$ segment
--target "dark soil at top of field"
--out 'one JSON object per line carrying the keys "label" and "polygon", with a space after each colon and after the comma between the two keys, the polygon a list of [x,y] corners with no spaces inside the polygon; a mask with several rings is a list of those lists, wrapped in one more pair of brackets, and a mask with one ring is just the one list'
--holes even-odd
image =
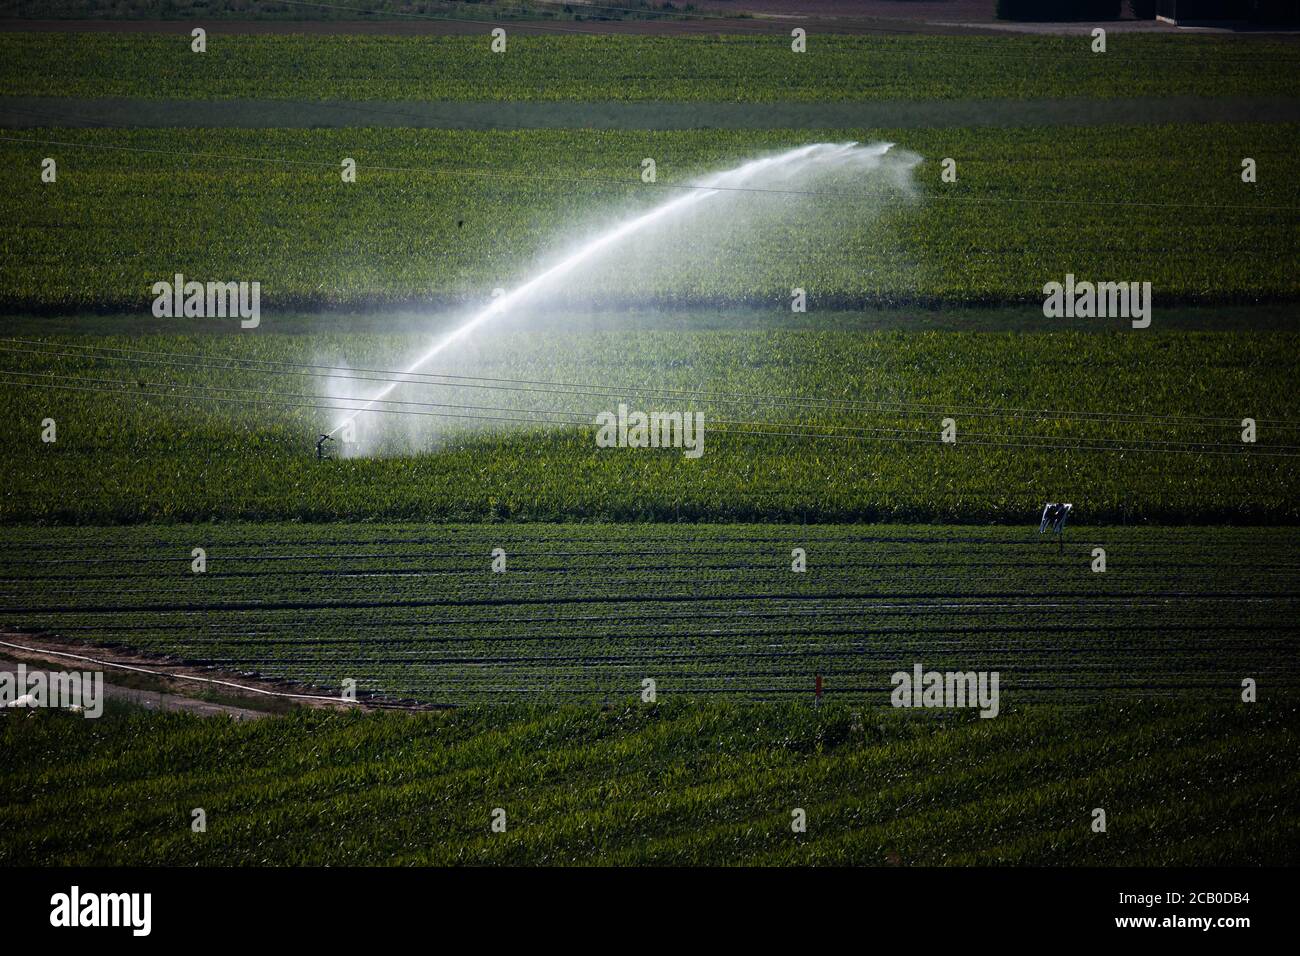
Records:
{"label": "dark soil at top of field", "polygon": [[1005,35],[1015,33],[1042,35],[1087,34],[1094,25],[1102,25],[1109,33],[1220,34],[1284,36],[1294,31],[1249,25],[1207,25],[1191,30],[1155,21],[1126,19],[1090,22],[1014,22],[997,20],[986,13],[984,3],[932,3],[915,5],[933,13],[929,20],[900,3],[876,3],[871,9],[913,13],[911,17],[872,15],[850,17],[808,13],[740,17],[715,14],[675,19],[581,20],[463,19],[275,20],[240,20],[221,17],[178,19],[23,19],[0,17],[0,32],[74,32],[188,34],[196,22],[204,24],[210,36],[253,34],[443,36],[475,35],[499,26],[514,35],[622,35],[626,36],[787,35],[795,25],[806,29],[810,35]]}
{"label": "dark soil at top of field", "polygon": [[[210,37],[234,34],[290,34],[325,35],[370,34],[413,36],[477,35],[499,26],[512,35],[636,35],[669,36],[731,34],[744,35],[788,35],[795,24],[808,30],[810,34],[879,34],[918,33],[944,35],[994,32],[977,24],[935,24],[878,19],[849,20],[809,17],[776,20],[712,16],[689,20],[541,21],[480,19],[459,21],[450,19],[325,21],[249,20],[213,19],[204,23]],[[197,20],[38,20],[0,19],[0,32],[76,32],[188,34]]]}
{"label": "dark soil at top of field", "polygon": [[[932,21],[879,18],[846,19],[827,17],[787,15],[783,18],[735,18],[718,16],[691,20],[547,21],[507,20],[367,20],[345,21],[237,20],[217,18],[202,21],[210,36],[252,34],[445,36],[476,35],[499,26],[512,35],[623,35],[627,36],[786,35],[796,24],[812,35],[1005,35],[1013,33],[1070,35],[1088,32],[1095,23],[1017,23],[961,18]],[[67,32],[189,34],[196,20],[95,20],[67,19],[33,20],[0,18],[0,32]],[[1108,32],[1186,34],[1237,32],[1226,27],[1189,31],[1154,21],[1117,20],[1100,22]],[[1244,37],[1270,32],[1259,28],[1240,34]],[[1269,34],[1274,37],[1288,35],[1280,30]]]}
{"label": "dark soil at top of field", "polygon": [[[748,0],[734,3],[712,0],[693,4],[693,10],[639,10],[611,6],[609,10],[572,8],[548,10],[552,15],[494,13],[492,6],[406,15],[380,11],[370,16],[355,16],[332,9],[313,10],[308,7],[250,18],[244,13],[214,10],[155,19],[135,16],[133,12],[39,19],[0,15],[0,30],[186,33],[194,23],[212,23],[208,33],[448,35],[475,34],[495,25],[523,35],[563,34],[616,35],[786,34],[796,25],[813,34],[916,34],[939,35],[1019,32],[1064,34],[1089,29],[1090,23],[999,21],[994,0],[936,0],[903,3],[891,0],[806,0],[793,9],[786,0]],[[1160,21],[1132,19],[1127,10],[1121,18],[1101,21],[1109,32],[1179,32],[1178,28]]]}
{"label": "dark soil at top of field", "polygon": [[[881,20],[922,24],[937,19],[970,22],[996,21],[996,0],[841,0],[800,0],[795,10],[789,0],[703,0],[675,6],[661,2],[644,4],[605,0],[577,1],[562,5],[554,2],[496,4],[476,2],[472,5],[384,4],[354,0],[348,5],[288,7],[278,4],[231,11],[219,0],[203,5],[202,15],[212,19],[335,24],[346,27],[361,23],[429,21],[438,18],[453,20],[501,19],[507,22],[537,20],[565,23],[579,21],[600,25],[629,20],[656,23],[727,19],[742,20],[823,20],[846,21]],[[187,18],[183,2],[172,2],[165,17],[146,17],[130,5],[97,0],[64,6],[7,1],[0,5],[0,19],[24,19],[30,11],[40,11],[56,22],[85,19],[136,22],[172,22]]]}
{"label": "dark soil at top of field", "polygon": [[[500,25],[522,35],[564,34],[625,35],[785,34],[796,25],[814,34],[1004,34],[1011,32],[1060,35],[1085,32],[1098,22],[1110,32],[1149,32],[1174,33],[1217,32],[1256,33],[1278,28],[1241,22],[1196,24],[1194,29],[1131,16],[1126,4],[1119,18],[1092,21],[1038,22],[999,20],[995,0],[922,0],[904,3],[897,0],[805,0],[794,10],[786,0],[702,0],[685,9],[640,9],[626,4],[542,6],[529,10],[514,5],[499,11],[489,4],[424,12],[369,10],[364,6],[313,8],[309,5],[260,11],[231,11],[218,4],[195,12],[177,8],[167,18],[146,17],[129,7],[79,11],[25,7],[0,11],[0,30],[186,33],[194,23],[214,24],[209,33],[316,34],[465,35]],[[31,18],[31,11],[46,14],[48,18]]]}
{"label": "dark soil at top of field", "polygon": [[[892,22],[897,27],[935,33],[954,28],[991,28],[1002,32],[1059,33],[1086,31],[1094,24],[1102,24],[1109,32],[1132,31],[1190,32],[1186,25],[1179,27],[1152,19],[1137,19],[1132,16],[1130,3],[1122,3],[1120,18],[1069,22],[999,20],[996,11],[996,0],[835,0],[801,0],[795,13],[787,0],[698,0],[694,5],[703,12],[734,15],[744,12],[759,18],[770,18],[789,22],[807,17],[826,22],[878,19]],[[1194,30],[1256,31],[1262,27],[1241,22],[1208,22],[1195,24]]]}
{"label": "dark soil at top of field", "polygon": [[850,19],[870,17],[923,23],[936,18],[969,21],[994,21],[996,17],[996,0],[892,0],[800,0],[795,10],[789,0],[694,0],[693,5],[701,11],[734,15],[745,14],[791,19],[806,16],[821,18]]}

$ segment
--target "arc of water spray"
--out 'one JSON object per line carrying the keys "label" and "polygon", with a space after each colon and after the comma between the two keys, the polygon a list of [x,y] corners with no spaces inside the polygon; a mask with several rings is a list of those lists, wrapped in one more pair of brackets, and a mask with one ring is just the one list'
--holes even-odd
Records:
{"label": "arc of water spray", "polygon": [[[497,297],[486,307],[441,339],[400,374],[404,376],[413,375],[446,349],[543,286],[566,274],[593,257],[631,235],[664,218],[716,195],[734,184],[743,182],[755,174],[794,163],[820,150],[827,158],[850,151],[859,144],[851,142],[837,145],[814,144],[750,162],[705,178],[698,183],[698,188],[627,221],[599,235],[567,257],[511,291]],[[403,381],[399,379],[385,387],[327,433],[332,436],[391,394]],[[893,145],[881,142],[877,147],[882,155]]]}

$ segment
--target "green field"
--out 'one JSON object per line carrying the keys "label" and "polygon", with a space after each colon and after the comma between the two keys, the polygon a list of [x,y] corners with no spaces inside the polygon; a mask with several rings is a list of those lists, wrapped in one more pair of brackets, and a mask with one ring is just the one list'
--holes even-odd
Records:
{"label": "green field", "polygon": [[732,101],[765,102],[992,97],[1293,96],[1300,92],[1297,45],[1283,40],[1128,35],[1111,37],[1106,54],[1092,54],[1089,37],[810,37],[808,54],[792,54],[789,36],[644,37],[620,36],[513,37],[502,55],[490,52],[489,25],[476,37],[310,36],[211,36],[207,54],[194,54],[187,36],[88,34],[0,34],[0,89],[9,95],[288,99],[516,101]]}
{"label": "green field", "polygon": [[[1300,856],[1300,672],[1297,668],[1300,289],[1300,45],[1292,38],[1111,32],[1104,55],[1079,36],[811,36],[801,56],[785,35],[581,36],[564,22],[490,52],[487,21],[475,35],[222,35],[235,0],[175,0],[154,14],[213,16],[204,55],[183,32],[0,32],[0,516],[0,639],[116,677],[159,710],[112,700],[99,720],[47,709],[0,708],[0,865],[1293,865]],[[414,383],[400,371],[493,300],[632,216],[687,195],[699,204],[618,242],[440,354]],[[163,690],[244,703],[236,688],[165,677],[179,671],[335,698],[355,686],[365,707],[299,708],[287,695],[247,721],[164,712]],[[153,315],[154,283],[185,279],[261,283],[261,323]],[[704,414],[704,450],[597,448],[596,416],[617,409]],[[999,676],[995,720],[973,707],[893,708],[893,675],[915,668]],[[1150,282],[1152,321],[1043,315],[1045,283]],[[892,142],[888,159],[822,150],[706,193],[698,178],[799,146]],[[399,387],[318,461],[315,440],[399,379]],[[1037,533],[1047,501],[1074,504],[1063,538]],[[73,8],[0,1],[0,13],[59,16]],[[93,1],[104,16],[140,16],[139,0]],[[348,3],[299,10],[305,18],[359,15]],[[475,3],[437,9],[490,19],[502,8]],[[290,16],[292,4],[252,4],[266,17]]]}
{"label": "green field", "polygon": [[[1293,522],[1300,516],[1295,491],[1295,333],[1283,332],[954,333],[763,327],[684,329],[611,315],[566,329],[567,317],[544,319],[528,331],[509,325],[435,368],[476,378],[404,387],[384,413],[363,417],[358,438],[375,454],[328,462],[315,461],[313,441],[342,417],[329,397],[373,395],[432,336],[369,334],[276,335],[260,329],[228,336],[71,337],[44,346],[0,341],[6,386],[0,398],[2,521],[85,524],[227,520],[350,520],[987,521],[1032,525],[1047,500],[1072,500],[1084,522]],[[599,449],[595,443],[595,415],[622,402],[642,409],[695,409],[705,414],[705,452],[692,460],[677,449]],[[1260,423],[1255,445],[1242,443],[1240,421],[1249,415]],[[941,422],[951,414],[958,426],[956,446],[940,443]],[[57,442],[43,443],[41,423],[49,416],[57,422]],[[86,352],[87,345],[144,352]]]}
{"label": "green field", "polygon": [[[8,767],[0,779],[0,865],[46,865],[755,864],[1285,865],[1295,863],[1300,837],[1290,798],[1297,786],[1299,713],[1293,703],[1112,704],[1075,711],[1029,708],[997,720],[906,719],[895,712],[857,716],[850,708],[696,706],[474,709],[427,715],[303,715],[245,723],[112,709],[97,721],[56,713],[0,716],[0,742]],[[506,810],[506,833],[489,832],[494,807]],[[791,833],[792,809],[806,810],[807,833]],[[1107,833],[1091,832],[1092,809],[1107,812]],[[207,832],[191,832],[192,809],[206,810]]]}
{"label": "green field", "polygon": [[[228,672],[294,680],[337,694],[349,677],[367,694],[446,705],[509,701],[626,700],[640,694],[643,678],[655,679],[661,699],[725,696],[768,700],[807,696],[820,672],[833,699],[868,708],[888,707],[891,675],[921,662],[926,669],[997,671],[1004,701],[1068,704],[1138,696],[1233,697],[1248,676],[1273,693],[1300,688],[1294,671],[1297,545],[1292,529],[1078,527],[1068,530],[1064,549],[1029,528],[808,525],[497,525],[214,525],[124,528],[8,529],[0,540],[0,626],[137,649]],[[207,571],[193,574],[190,555],[196,546],[206,550]],[[793,548],[806,551],[807,571],[791,571]],[[495,548],[506,551],[505,571],[491,571]],[[1096,547],[1106,549],[1105,572],[1092,570]]]}
{"label": "green field", "polygon": [[[257,279],[266,309],[480,301],[493,287],[509,287],[584,235],[670,199],[699,174],[731,167],[764,154],[814,142],[887,141],[922,157],[911,194],[873,176],[843,173],[786,186],[787,192],[729,194],[709,199],[694,218],[618,248],[550,298],[558,304],[716,305],[744,303],[789,309],[791,288],[805,288],[813,310],[867,305],[1042,302],[1044,283],[1066,277],[1151,282],[1157,308],[1180,302],[1293,301],[1300,292],[1294,260],[1300,192],[1293,125],[1236,124],[1058,129],[600,131],[278,130],[25,130],[0,143],[0,196],[13,221],[0,240],[0,305],[15,310],[119,309],[148,314],[153,283],[179,272],[202,279]],[[1243,155],[1257,160],[1262,178],[1250,186],[1238,178]],[[57,183],[37,182],[46,155],[60,162]],[[345,156],[358,161],[358,182],[342,183],[338,166]],[[958,182],[940,183],[940,160],[957,159]],[[659,181],[641,183],[640,162],[655,157]],[[707,228],[720,221],[746,221],[748,229]]]}

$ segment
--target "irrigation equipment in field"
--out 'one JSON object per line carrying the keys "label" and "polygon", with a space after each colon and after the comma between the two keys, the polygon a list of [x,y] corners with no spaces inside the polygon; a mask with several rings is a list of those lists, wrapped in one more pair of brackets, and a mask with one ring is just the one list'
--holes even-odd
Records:
{"label": "irrigation equipment in field", "polygon": [[349,413],[328,433],[333,436],[364,413],[391,403],[388,396],[448,348],[470,336],[482,326],[535,296],[547,293],[581,267],[629,237],[685,213],[714,196],[730,196],[734,199],[756,195],[797,176],[796,182],[806,185],[808,177],[831,168],[860,172],[885,169],[897,176],[906,176],[922,159],[918,156],[895,148],[893,143],[879,142],[864,146],[856,142],[841,143],[815,143],[757,159],[687,184],[679,195],[644,212],[628,216],[577,247],[563,259],[543,269],[507,293],[503,291],[477,313],[437,341],[394,381],[387,384],[359,406],[340,409]]}
{"label": "irrigation equipment in field", "polygon": [[316,442],[316,454],[317,460],[330,460],[331,458],[325,445],[328,442],[335,441],[330,434],[321,433]]}

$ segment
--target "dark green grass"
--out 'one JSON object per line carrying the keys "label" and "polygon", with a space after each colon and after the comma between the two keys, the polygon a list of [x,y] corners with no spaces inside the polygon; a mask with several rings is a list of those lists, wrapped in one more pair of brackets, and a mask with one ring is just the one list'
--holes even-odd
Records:
{"label": "dark green grass", "polygon": [[[279,366],[275,374],[222,368],[222,357],[383,370],[399,369],[434,336],[361,334],[275,335],[272,326],[231,336],[76,337],[61,341],[197,355],[154,365],[29,355],[30,346],[0,343],[5,380],[0,389],[0,521],[109,524],[149,521],[263,520],[982,521],[1034,523],[1046,500],[1072,500],[1082,521],[1293,522],[1299,513],[1294,454],[1296,335],[1285,332],[1002,333],[810,331],[806,317],[789,330],[646,327],[607,316],[597,330],[511,326],[436,364],[437,371],[485,378],[578,384],[584,394],[519,391],[519,387],[404,386],[392,399],[431,405],[388,406],[419,414],[363,417],[358,435],[377,455],[316,462],[313,442],[344,416],[325,408],[292,408],[258,403],[330,404],[328,396],[372,395],[384,382],[326,378]],[[678,449],[596,448],[594,416],[622,402],[644,409],[697,409],[705,414],[705,454],[690,460]],[[1261,423],[1256,445],[1243,445],[1239,422],[1249,416]],[[957,445],[938,443],[943,417],[957,421]],[[446,418],[441,415],[524,417],[542,424]],[[1213,454],[1183,453],[1178,442],[1211,442]],[[57,443],[40,440],[46,417],[57,422]],[[906,403],[907,408],[825,404],[844,401]],[[1104,439],[1120,450],[1077,450]],[[49,385],[105,389],[108,393],[50,389]],[[1134,420],[1089,418],[1094,414],[1139,416]],[[740,398],[694,397],[701,390]],[[645,395],[644,387],[683,393]],[[772,399],[824,403],[783,405]]]}
{"label": "dark green grass", "polygon": [[[122,528],[8,529],[0,537],[0,625],[80,641],[123,646],[222,670],[295,680],[337,694],[349,678],[364,692],[443,705],[515,700],[619,700],[640,692],[644,678],[655,679],[661,699],[727,697],[783,700],[808,695],[819,672],[836,699],[871,709],[888,706],[893,674],[911,668],[998,671],[1004,703],[1128,700],[1136,696],[1232,696],[1248,676],[1273,692],[1297,686],[1294,663],[1299,556],[1294,529],[1076,527],[1069,529],[1063,550],[1027,521],[1025,528],[725,525],[219,525]],[[192,573],[191,552],[206,549],[207,572]],[[793,548],[806,550],[807,572],[791,571]],[[495,548],[506,551],[506,571],[491,571]],[[1106,549],[1106,571],[1092,570],[1097,547]]]}
{"label": "dark green grass", "polygon": [[[182,271],[188,279],[259,281],[266,310],[479,302],[495,287],[510,288],[587,236],[675,197],[698,175],[813,142],[889,141],[922,157],[911,198],[866,173],[778,184],[791,192],[727,194],[706,199],[698,214],[621,244],[548,297],[566,307],[616,304],[673,308],[744,304],[789,310],[791,288],[805,288],[812,310],[870,305],[1042,303],[1044,283],[1066,278],[1151,283],[1157,311],[1181,303],[1241,303],[1294,299],[1300,290],[1294,263],[1300,190],[1295,125],[1217,124],[1206,126],[904,130],[894,129],[626,131],[306,130],[26,130],[5,135],[40,143],[0,142],[0,195],[12,222],[0,237],[0,303],[14,310],[112,309],[150,314],[153,284]],[[45,156],[58,160],[58,182],[41,185],[38,174]],[[1247,185],[1239,179],[1243,156],[1259,163],[1259,183]],[[647,156],[657,161],[658,184],[640,183],[640,163]],[[345,156],[358,161],[358,182],[342,183],[339,164]],[[940,182],[940,161],[957,160],[958,182]]]}
{"label": "dark green grass", "polygon": [[[1300,718],[1294,704],[1278,701],[1247,705],[1229,699],[1196,703],[1136,703],[1079,710],[1029,708],[992,720],[856,712],[841,706],[740,707],[732,705],[478,710],[418,715],[297,715],[242,723],[112,707],[97,722],[56,712],[4,713],[0,732],[8,770],[0,779],[0,864],[99,865],[480,864],[759,864],[1278,865],[1295,863],[1300,838],[1293,802]],[[792,809],[806,810],[807,833],[791,832]],[[190,831],[193,808],[207,813],[207,833]],[[506,810],[506,833],[491,833],[492,811]],[[1092,832],[1092,810],[1106,810],[1107,833]]]}
{"label": "dark green grass", "polygon": [[1296,95],[1296,44],[1274,39],[1194,38],[1132,34],[1111,37],[1105,54],[1092,54],[1088,37],[813,36],[807,54],[792,54],[789,36],[634,37],[630,36],[509,37],[505,54],[491,53],[487,25],[478,36],[212,36],[206,54],[194,54],[187,36],[54,33],[0,34],[0,91],[10,95],[391,100],[407,99],[536,101],[583,100],[795,101],[1070,96],[1074,97]]}

